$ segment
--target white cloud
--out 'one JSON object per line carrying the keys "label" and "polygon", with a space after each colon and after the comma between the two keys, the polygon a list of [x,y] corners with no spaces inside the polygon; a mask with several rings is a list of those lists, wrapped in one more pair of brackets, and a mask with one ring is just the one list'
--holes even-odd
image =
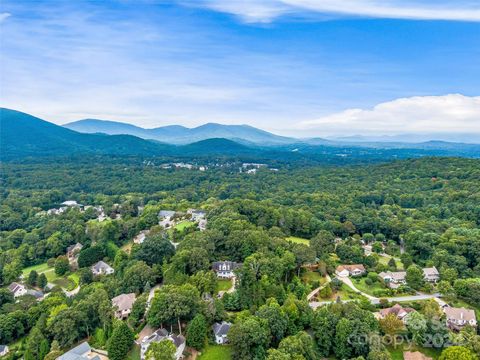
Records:
{"label": "white cloud", "polygon": [[341,0],[226,0],[203,0],[189,1],[183,0],[182,3],[194,6],[198,6],[235,15],[247,22],[269,22],[282,15],[289,13],[299,13],[311,12],[315,13],[382,18],[412,19],[419,20],[443,20],[480,22],[480,7],[479,3],[457,0],[435,1],[427,2],[420,0]]}
{"label": "white cloud", "polygon": [[7,18],[11,16],[11,14],[7,12],[3,12],[5,13],[0,13],[0,23],[4,22]]}
{"label": "white cloud", "polygon": [[327,135],[345,135],[360,134],[364,135],[381,134],[424,133],[430,132],[441,133],[480,133],[480,96],[472,97],[456,94],[449,94],[442,96],[418,96],[406,98],[400,98],[392,101],[381,103],[370,109],[364,109],[354,108],[346,110],[313,120],[300,122],[296,127],[300,130],[307,130]]}

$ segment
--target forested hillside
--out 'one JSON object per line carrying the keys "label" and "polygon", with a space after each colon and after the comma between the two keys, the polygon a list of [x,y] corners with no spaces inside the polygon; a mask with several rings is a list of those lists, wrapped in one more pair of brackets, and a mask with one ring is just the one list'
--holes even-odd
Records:
{"label": "forested hillside", "polygon": [[[127,358],[127,351],[138,351],[129,339],[125,353],[114,356],[121,332],[130,333],[131,339],[147,324],[186,336],[187,348],[216,349],[208,339],[212,323],[224,320],[233,324],[228,334],[230,345],[222,348],[224,359],[317,359],[322,357],[388,359],[393,350],[389,347],[369,345],[354,346],[344,337],[343,332],[391,334],[401,328],[409,334],[415,331],[414,325],[396,328],[374,318],[371,313],[387,306],[391,296],[418,296],[417,291],[432,299],[438,291],[446,301],[479,310],[480,303],[480,161],[471,159],[435,158],[404,160],[381,164],[340,166],[299,166],[293,163],[274,168],[269,164],[243,164],[237,160],[211,158],[201,171],[198,163],[190,169],[155,163],[143,158],[90,157],[67,161],[2,163],[0,222],[0,286],[5,287],[21,280],[31,288],[49,292],[42,302],[29,295],[13,299],[7,289],[0,289],[0,343],[17,344],[15,355],[31,359],[54,358],[83,339],[101,349],[106,349],[113,360]],[[363,264],[369,275],[353,282],[360,292],[353,291],[333,277],[339,264]],[[134,308],[125,323],[114,320],[110,299],[125,293],[134,293],[137,297]],[[211,270],[213,262],[224,260],[237,262],[236,283],[230,291],[231,281],[218,279]],[[407,284],[393,290],[377,279],[380,272],[407,269]],[[428,300],[409,303],[428,324],[441,318]],[[432,285],[416,274],[424,267],[438,269],[442,280]],[[111,265],[115,274],[92,276],[90,267],[101,259]],[[77,267],[69,267],[66,254],[68,246],[81,243]],[[208,220],[206,230],[197,227],[190,208],[203,209]],[[171,229],[162,220],[161,209],[175,212]],[[155,285],[160,289],[152,299],[150,311],[145,310],[148,296]],[[145,242],[134,244],[133,240],[144,229],[147,233]],[[182,311],[168,306],[173,299],[181,303]],[[415,339],[416,348],[426,352],[423,341]],[[474,355],[476,344],[466,343],[465,348]],[[317,287],[316,302],[306,296]],[[430,353],[437,357],[446,343]],[[253,166],[257,172],[239,171]],[[367,245],[372,247],[373,254],[366,253]],[[333,304],[315,308],[324,301]],[[46,290],[44,281],[53,286]],[[423,336],[430,334],[430,324]],[[369,300],[365,293],[378,301]]]}

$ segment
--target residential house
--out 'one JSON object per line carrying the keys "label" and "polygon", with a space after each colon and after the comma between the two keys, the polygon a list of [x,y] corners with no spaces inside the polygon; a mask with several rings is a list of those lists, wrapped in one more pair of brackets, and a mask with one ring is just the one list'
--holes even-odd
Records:
{"label": "residential house", "polygon": [[397,288],[402,285],[406,285],[406,272],[404,271],[400,271],[396,272],[386,271],[388,272],[383,272],[379,273],[379,276],[384,282],[387,286],[393,289]]}
{"label": "residential house", "polygon": [[424,280],[428,282],[435,283],[439,281],[440,277],[440,275],[436,267],[433,267],[429,268],[423,268],[424,278]]}
{"label": "residential house", "polygon": [[9,349],[7,345],[0,345],[0,357],[7,355],[9,351]]}
{"label": "residential house", "polygon": [[93,351],[89,344],[85,341],[62,355],[56,358],[56,360],[109,360],[106,356],[100,354]]}
{"label": "residential house", "polygon": [[363,275],[366,271],[364,266],[361,264],[356,264],[352,265],[341,265],[336,268],[336,275],[340,277],[357,276]]}
{"label": "residential house", "polygon": [[13,283],[9,285],[8,289],[11,291],[15,298],[28,294],[27,293],[27,288],[22,284],[18,284],[20,283],[13,282]]}
{"label": "residential house", "polygon": [[67,248],[67,257],[69,261],[70,264],[74,266],[77,266],[77,263],[79,254],[83,247],[83,245],[77,242],[76,244],[72,245]]}
{"label": "residential house", "polygon": [[453,330],[460,330],[464,327],[468,325],[475,327],[477,326],[475,311],[470,309],[463,308],[445,307],[443,310],[446,316],[446,323],[449,328]]}
{"label": "residential house", "polygon": [[175,223],[173,219],[176,213],[175,211],[167,210],[161,210],[158,215],[160,220],[159,223],[162,227],[166,229],[172,227],[176,224]]}
{"label": "residential house", "polygon": [[230,261],[217,261],[219,262],[214,262],[212,265],[213,270],[214,270],[219,278],[228,279],[235,277],[234,270],[240,267],[241,265],[242,264]]}
{"label": "residential house", "polygon": [[200,231],[205,231],[206,229],[207,223],[207,219],[202,219],[198,221],[198,227]]}
{"label": "residential house", "polygon": [[224,344],[228,343],[228,339],[227,335],[230,328],[232,324],[224,321],[221,323],[214,323],[213,327],[213,331],[215,336],[215,340],[217,344]]}
{"label": "residential house", "polygon": [[45,295],[42,291],[35,290],[31,289],[27,289],[27,295],[30,295],[35,297],[37,301],[42,301]]}
{"label": "residential house", "polygon": [[174,344],[176,348],[175,359],[178,360],[183,358],[183,352],[185,348],[185,339],[183,336],[179,336],[174,334],[169,335],[168,331],[166,329],[160,328],[152,334],[148,336],[144,337],[141,343],[141,349],[140,353],[141,357],[141,360],[144,360],[149,347],[153,343],[164,341],[170,341]]}
{"label": "residential house", "polygon": [[145,240],[146,236],[149,234],[150,230],[142,230],[144,231],[140,231],[140,232],[133,240],[134,243],[137,244],[142,244]]}
{"label": "residential house", "polygon": [[106,263],[102,261],[99,261],[91,267],[91,272],[92,270],[93,275],[109,275],[114,273],[114,269]]}
{"label": "residential house", "polygon": [[432,358],[425,355],[418,351],[413,352],[407,351],[406,350],[403,354],[403,359],[406,360],[432,360]]}
{"label": "residential house", "polygon": [[69,207],[83,207],[83,205],[78,203],[76,202],[78,201],[70,200],[66,200],[68,201],[64,201],[61,205]]}
{"label": "residential house", "polygon": [[186,213],[191,215],[191,220],[196,222],[206,218],[206,212],[202,210],[192,209],[188,209]]}
{"label": "residential house", "polygon": [[131,313],[133,305],[136,300],[136,298],[135,293],[131,293],[127,294],[122,294],[112,299],[112,306],[114,307],[115,311],[115,317],[118,319],[123,319],[127,318],[130,313]]}
{"label": "residential house", "polygon": [[405,321],[408,314],[415,311],[413,308],[403,307],[399,304],[395,304],[393,307],[382,309],[379,311],[379,315],[381,319],[385,318],[389,315],[392,314],[396,316],[400,320]]}

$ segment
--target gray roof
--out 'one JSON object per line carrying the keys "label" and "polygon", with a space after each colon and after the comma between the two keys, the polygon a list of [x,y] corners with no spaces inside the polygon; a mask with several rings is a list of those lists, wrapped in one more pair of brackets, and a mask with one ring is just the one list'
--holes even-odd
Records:
{"label": "gray roof", "polygon": [[234,270],[242,265],[241,263],[238,263],[230,261],[217,261],[212,264],[212,268],[216,271],[225,271],[222,269],[223,265],[226,265],[226,271]]}
{"label": "gray roof", "polygon": [[166,217],[173,217],[175,215],[175,211],[167,210],[161,210],[159,213],[159,217],[165,218]]}
{"label": "gray roof", "polygon": [[85,341],[57,358],[57,360],[75,360],[86,359],[82,355],[91,351],[91,348],[89,344]]}
{"label": "gray roof", "polygon": [[44,296],[43,292],[31,289],[28,289],[27,292],[28,295],[31,295],[38,299],[43,297]]}
{"label": "gray roof", "polygon": [[176,347],[177,348],[179,348],[184,342],[185,344],[185,339],[184,337],[180,335],[173,334],[170,336],[172,341]]}
{"label": "gray roof", "polygon": [[2,352],[6,350],[8,348],[7,345],[0,345],[0,352]]}
{"label": "gray roof", "polygon": [[434,277],[439,276],[439,273],[435,266],[430,268],[423,268],[423,270],[424,276],[429,277]]}
{"label": "gray roof", "polygon": [[228,332],[232,324],[224,321],[225,322],[219,323],[215,323],[213,326],[214,335],[219,336],[227,335]]}
{"label": "gray roof", "polygon": [[10,284],[8,288],[11,292],[16,292],[17,290],[18,289],[24,285],[22,285],[18,283],[14,282]]}
{"label": "gray roof", "polygon": [[102,269],[106,270],[107,269],[112,269],[112,267],[106,263],[102,261],[100,261],[95,264],[91,267],[97,271],[98,271]]}

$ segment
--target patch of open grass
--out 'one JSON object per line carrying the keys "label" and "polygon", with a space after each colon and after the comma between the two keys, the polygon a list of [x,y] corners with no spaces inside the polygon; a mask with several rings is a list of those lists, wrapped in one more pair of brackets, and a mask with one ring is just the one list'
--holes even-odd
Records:
{"label": "patch of open grass", "polygon": [[134,345],[127,355],[126,359],[129,360],[139,360],[141,359],[140,354],[140,346],[136,345]]}
{"label": "patch of open grass", "polygon": [[418,351],[429,357],[433,359],[438,359],[443,349],[435,348],[425,348],[417,346],[412,344],[413,345],[403,344],[405,345],[400,345],[396,347],[391,346],[387,346],[387,350],[388,350],[393,360],[404,360],[403,351],[409,351],[413,352]]}
{"label": "patch of open grass", "polygon": [[195,223],[191,221],[182,221],[177,224],[176,224],[174,228],[178,231],[181,232],[186,228],[194,225]]}
{"label": "patch of open grass", "polygon": [[233,280],[225,279],[219,279],[217,282],[217,291],[226,291],[230,289],[233,286],[232,281]]}
{"label": "patch of open grass", "polygon": [[39,274],[45,272],[50,269],[54,270],[53,269],[48,267],[48,265],[46,262],[44,263],[32,266],[25,268],[22,270],[22,274],[24,277],[28,277],[29,273],[34,270]]}
{"label": "patch of open grass", "polygon": [[374,295],[373,292],[377,290],[383,290],[388,289],[379,281],[374,282],[372,285],[368,285],[365,283],[366,277],[354,278],[356,277],[351,277],[352,282],[355,287],[359,290],[365,293],[370,295]]}
{"label": "patch of open grass", "polygon": [[231,360],[232,358],[232,351],[230,346],[226,345],[207,345],[207,346],[198,359],[201,360]]}
{"label": "patch of open grass", "polygon": [[319,273],[315,271],[306,271],[301,275],[301,279],[306,283],[310,284],[316,282],[318,282],[321,286],[326,281],[325,277],[324,277]]}
{"label": "patch of open grass", "polygon": [[287,237],[286,240],[294,243],[303,244],[308,246],[310,245],[310,241],[307,239],[298,237],[290,236],[291,237]]}
{"label": "patch of open grass", "polygon": [[[382,264],[387,265],[391,258],[391,256],[379,256],[379,262]],[[398,271],[400,271],[404,270],[403,265],[403,264],[399,259],[395,259],[396,266]]]}

